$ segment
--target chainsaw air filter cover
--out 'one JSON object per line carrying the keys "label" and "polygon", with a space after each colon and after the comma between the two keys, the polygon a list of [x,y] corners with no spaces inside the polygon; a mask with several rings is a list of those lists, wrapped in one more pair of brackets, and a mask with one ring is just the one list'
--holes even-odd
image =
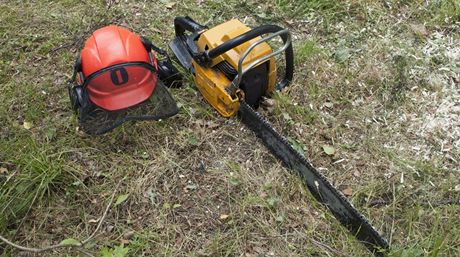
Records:
{"label": "chainsaw air filter cover", "polygon": [[161,120],[176,114],[178,110],[176,104],[159,76],[159,66],[150,42],[146,39],[140,37],[126,29],[116,26],[108,26],[95,31],[87,41],[75,65],[74,80],[69,87],[69,94],[73,108],[78,113],[80,128],[88,134],[102,134],[107,132],[127,121],[144,120]]}

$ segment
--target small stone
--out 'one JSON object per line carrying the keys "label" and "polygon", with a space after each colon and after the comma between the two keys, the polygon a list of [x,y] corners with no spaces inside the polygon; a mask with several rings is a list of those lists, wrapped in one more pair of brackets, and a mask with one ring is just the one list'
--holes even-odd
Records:
{"label": "small stone", "polygon": [[456,192],[460,192],[460,184],[456,185],[454,189]]}
{"label": "small stone", "polygon": [[106,229],[106,231],[110,233],[111,232],[113,231],[114,227],[115,226],[109,225],[108,225]]}
{"label": "small stone", "polygon": [[125,233],[124,232],[123,238],[128,240],[132,238],[135,234],[135,231],[129,231]]}
{"label": "small stone", "polygon": [[227,218],[230,216],[226,214],[222,214],[221,216],[220,214],[220,219],[223,220],[227,219]]}

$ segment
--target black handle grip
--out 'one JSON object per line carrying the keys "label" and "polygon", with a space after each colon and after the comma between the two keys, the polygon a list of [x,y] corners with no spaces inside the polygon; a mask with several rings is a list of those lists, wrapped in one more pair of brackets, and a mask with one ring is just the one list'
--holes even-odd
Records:
{"label": "black handle grip", "polygon": [[178,36],[183,35],[185,31],[188,31],[193,33],[198,32],[202,30],[207,29],[207,27],[202,25],[198,23],[188,16],[179,16],[174,19],[174,24],[176,36]]}

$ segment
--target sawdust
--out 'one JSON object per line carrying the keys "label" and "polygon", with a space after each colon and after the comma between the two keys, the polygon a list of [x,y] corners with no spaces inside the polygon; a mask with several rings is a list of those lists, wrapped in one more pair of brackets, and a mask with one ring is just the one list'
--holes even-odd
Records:
{"label": "sawdust", "polygon": [[[458,80],[460,73],[460,68],[457,63],[460,63],[460,43],[449,36],[436,32],[427,41],[420,51],[424,54],[420,59],[425,66],[416,66],[410,72],[413,78],[422,79],[426,80],[430,88],[419,90],[414,87],[410,97],[412,101],[417,107],[416,112],[401,116],[401,121],[410,124],[407,131],[414,134],[419,138],[424,139],[425,144],[421,144],[413,146],[416,154],[428,159],[431,153],[443,154],[456,148],[460,147],[460,86]],[[442,65],[435,65],[435,67],[430,67],[430,61],[443,59]]]}

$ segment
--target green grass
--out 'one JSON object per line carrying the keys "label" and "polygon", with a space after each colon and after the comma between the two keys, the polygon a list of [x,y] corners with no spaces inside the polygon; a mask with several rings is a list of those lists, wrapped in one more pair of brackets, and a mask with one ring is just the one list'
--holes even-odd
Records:
{"label": "green grass", "polygon": [[[253,26],[266,23],[275,23],[289,28],[293,35],[296,69],[292,85],[283,92],[274,94],[274,108],[261,111],[295,146],[339,188],[350,187],[353,192],[350,200],[392,244],[391,256],[456,256],[460,254],[459,204],[447,204],[460,195],[454,189],[458,183],[460,153],[453,144],[455,139],[446,135],[454,130],[431,129],[420,120],[430,120],[443,101],[454,94],[445,79],[455,76],[456,59],[447,54],[460,39],[458,25],[460,14],[458,1],[369,1],[365,0],[317,1],[278,0],[264,3],[257,1],[184,1],[169,8],[170,1],[118,1],[109,6],[106,1],[12,1],[0,3],[0,180],[0,234],[23,245],[36,246],[57,243],[66,238],[82,239],[90,235],[117,183],[123,180],[117,195],[130,194],[125,202],[111,208],[99,234],[86,249],[97,256],[128,252],[128,256],[333,256],[340,252],[352,256],[365,256],[369,253],[305,189],[295,175],[289,173],[238,120],[221,118],[198,94],[189,75],[185,77],[183,87],[171,91],[180,105],[179,115],[165,121],[127,124],[104,136],[90,137],[76,131],[78,120],[70,109],[65,84],[71,74],[73,63],[85,40],[93,30],[108,24],[122,25],[150,38],[163,49],[173,35],[173,17],[189,14],[198,21],[213,26],[231,18],[238,18]],[[45,253],[44,256],[75,256],[79,253],[71,249]],[[1,256],[17,256],[19,251],[1,244]],[[332,157],[323,152],[322,144],[333,146],[336,152]],[[427,54],[433,44],[438,47]]]}
{"label": "green grass", "polygon": [[4,232],[7,227],[15,228],[17,224],[13,221],[21,222],[21,218],[35,206],[46,206],[49,198],[56,194],[62,193],[62,189],[66,188],[73,175],[72,170],[65,166],[64,161],[58,150],[48,146],[41,146],[26,133],[14,137],[10,135],[10,141],[2,143],[1,149],[2,154],[9,156],[17,155],[16,159],[9,159],[8,165],[12,168],[1,181],[2,185],[0,195],[0,201],[3,215],[0,220],[0,227]]}

